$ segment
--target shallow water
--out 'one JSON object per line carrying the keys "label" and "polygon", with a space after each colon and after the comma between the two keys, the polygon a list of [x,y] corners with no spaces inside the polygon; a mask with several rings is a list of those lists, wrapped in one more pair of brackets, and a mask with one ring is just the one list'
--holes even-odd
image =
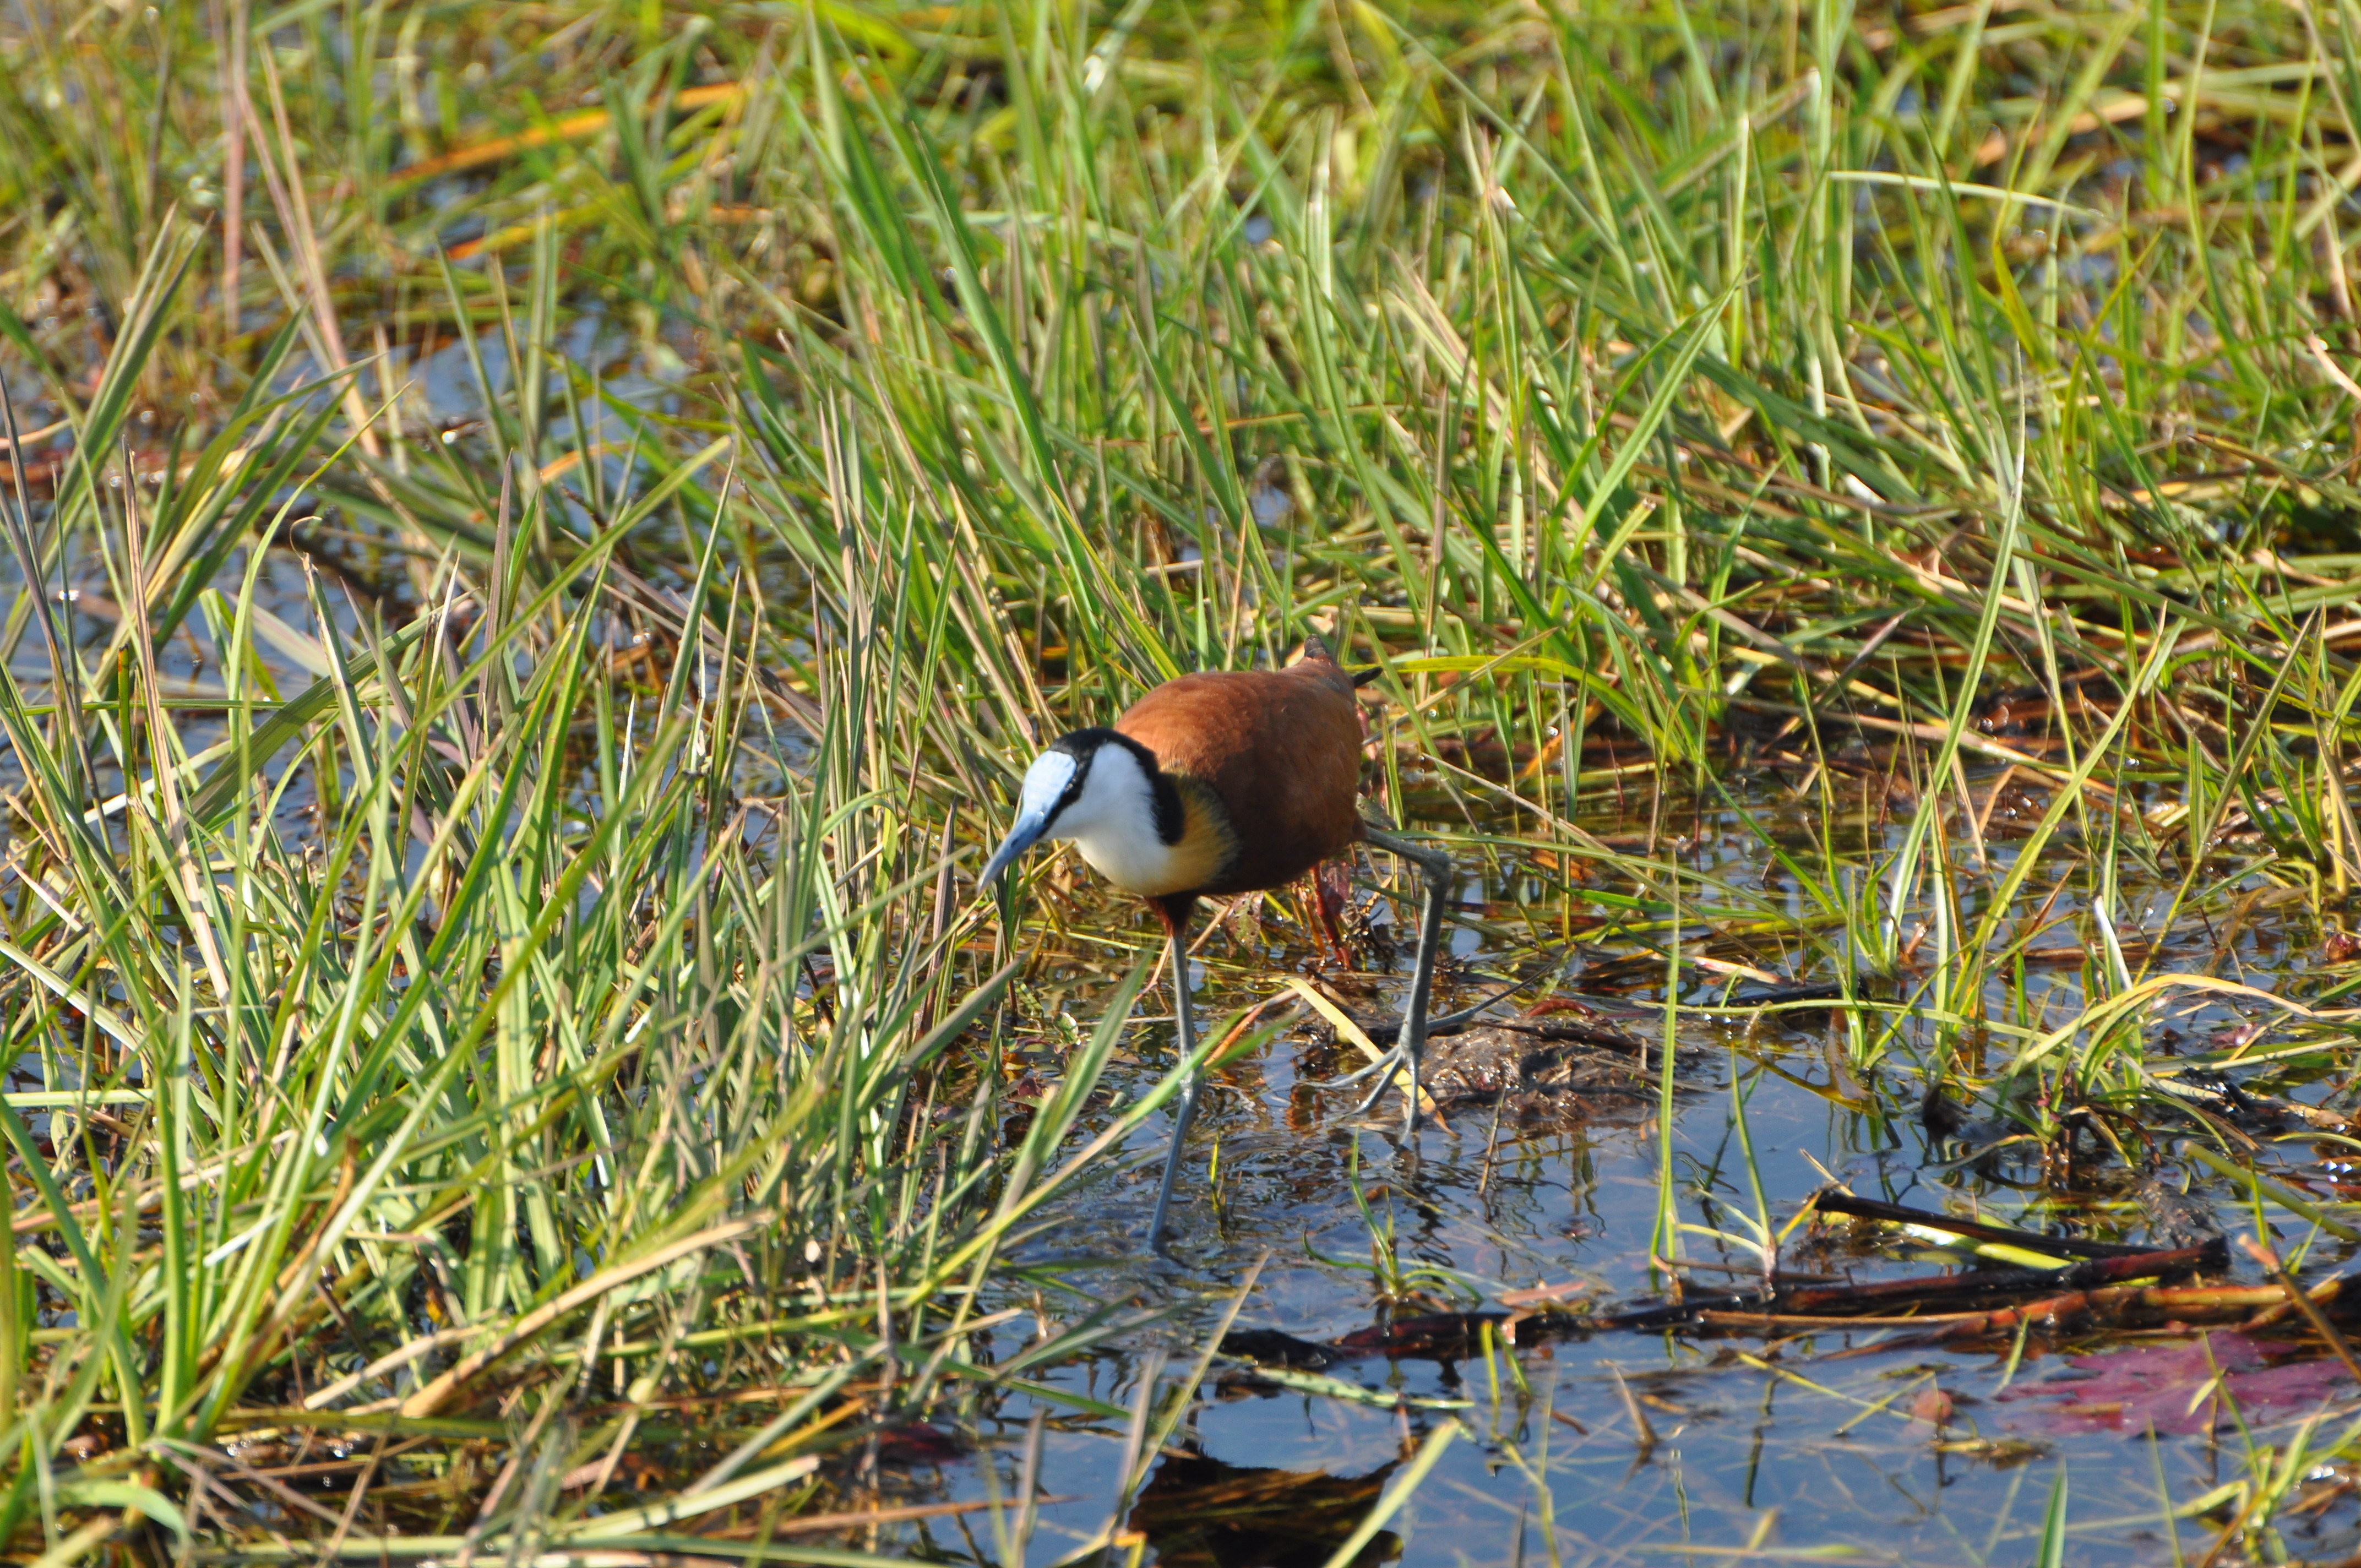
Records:
{"label": "shallow water", "polygon": [[[1258,1383],[1244,1365],[1218,1356],[1136,1501],[1118,1508],[1127,1423],[1016,1395],[979,1420],[969,1457],[909,1472],[891,1500],[1007,1501],[1031,1468],[1043,1501],[1023,1561],[1050,1563],[1110,1526],[1157,1563],[1235,1565],[1324,1562],[1414,1453],[1448,1423],[1461,1429],[1409,1502],[1356,1561],[1448,1564],[1823,1555],[1918,1563],[2030,1561],[2061,1473],[2070,1562],[2143,1563],[2201,1558],[2235,1509],[2173,1521],[2168,1510],[2249,1473],[2250,1445],[2282,1445],[2308,1420],[2326,1449],[2361,1409],[2361,1391],[2306,1338],[2070,1332],[1947,1347],[1920,1327],[1562,1332],[1529,1321],[1524,1343],[1457,1357],[1346,1360],[1323,1373],[1361,1391],[1358,1398]],[[1070,1199],[1018,1260],[1094,1297],[1170,1312],[1092,1359],[1034,1376],[1059,1393],[1133,1409],[1145,1376],[1182,1382],[1242,1288],[1235,1324],[1323,1341],[1382,1321],[1371,1219],[1426,1299],[1392,1303],[1396,1315],[1496,1305],[1501,1292],[1551,1283],[1608,1306],[1656,1299],[1665,1280],[1649,1263],[1664,1158],[1654,1091],[1525,1126],[1466,1104],[1403,1146],[1395,1100],[1356,1124],[1347,1098],[1301,1087],[1352,1063],[1301,1030],[1224,1070],[1191,1139],[1171,1264],[1142,1255],[1168,1120],[1133,1139],[1130,1165]],[[1752,1019],[1713,1012],[1730,981],[1689,969],[1674,1029],[1684,1048],[1669,1156],[1683,1223],[1749,1238],[1755,1201],[1731,1112],[1737,1084],[1774,1231],[1833,1177],[1861,1195],[2032,1230],[2170,1247],[2155,1190],[2100,1150],[2048,1175],[2031,1146],[2004,1145],[1976,1159],[1919,1118],[1932,1025],[1908,1018],[1881,1062],[1857,1071],[1828,1012]],[[2224,921],[2255,883],[2183,916],[2158,968],[2205,970],[2295,996],[2325,985],[2308,915],[2294,902]],[[1803,1225],[1784,1236],[1784,1269],[1860,1283],[1934,1275],[1966,1261],[1883,1232]],[[2099,954],[2085,888],[2058,898],[2020,1005],[1994,988],[1992,1015],[2063,1022],[2081,1003],[2081,957]],[[1610,990],[1635,1034],[1660,1037],[1664,936],[1579,943],[1565,992]],[[2147,1029],[2151,1053],[2268,1052],[2268,1008],[2173,1003]],[[2341,1557],[2361,1541],[2345,1473],[2325,1464],[2309,1480],[2320,1506],[2284,1517],[2282,1550],[2306,1560]],[[1799,905],[1730,811],[1695,822],[1687,863],[1749,881],[1770,907]],[[2191,1192],[2231,1236],[2256,1229],[2254,1201],[2158,1141],[2154,1179]],[[1689,1229],[1677,1245],[1692,1290],[1759,1285],[1759,1254]],[[1279,967],[1215,936],[1205,1014],[1270,995]],[[1016,1559],[985,1511],[910,1529],[908,1547]],[[1476,971],[1531,972],[1538,955],[1460,933],[1449,1005],[1485,994]],[[2171,891],[2120,872],[2115,933],[2130,952]],[[2163,1343],[2187,1352],[2152,1388],[2107,1353]],[[1803,810],[1789,785],[1766,773],[1740,802],[1774,824]],[[2206,1421],[2207,1354],[2226,1369],[2246,1424]],[[2306,1281],[2336,1272],[2353,1248],[2319,1235],[2300,1269]],[[1169,1029],[1149,1025],[1159,1043],[1117,1087],[1137,1093],[1169,1056]],[[2271,1147],[2261,1157],[2318,1171],[2312,1135]],[[1471,883],[1462,911],[1512,921],[1514,907]],[[1804,983],[1834,978],[1802,957],[1752,961]],[[2307,1222],[2271,1208],[2282,1252],[2313,1236]],[[2273,1090],[2315,1101],[2300,1062]],[[1966,1136],[2005,1134],[1977,1103]],[[2236,1375],[2238,1366],[2285,1351],[2294,1365]],[[1033,1331],[1024,1319],[1000,1331],[1011,1351]],[[1089,1307],[1080,1297],[1048,1310],[1071,1321]],[[1901,828],[1891,819],[1866,835],[1885,848]],[[1317,953],[1293,951],[1282,967],[1315,969]],[[2234,1249],[2236,1279],[2264,1277]],[[1204,1179],[1218,1142],[1219,1199]]]}

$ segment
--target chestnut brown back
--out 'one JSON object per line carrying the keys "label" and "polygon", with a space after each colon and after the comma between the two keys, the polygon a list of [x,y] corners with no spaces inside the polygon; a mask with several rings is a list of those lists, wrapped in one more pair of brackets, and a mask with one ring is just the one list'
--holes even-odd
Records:
{"label": "chestnut brown back", "polygon": [[1222,894],[1283,886],[1357,840],[1361,832],[1356,803],[1363,728],[1349,676],[1320,649],[1283,670],[1196,674],[1180,677],[1148,693],[1116,721],[1115,729],[1150,749],[1164,772],[1202,781],[1219,798],[1239,848],[1224,874],[1194,893]]}

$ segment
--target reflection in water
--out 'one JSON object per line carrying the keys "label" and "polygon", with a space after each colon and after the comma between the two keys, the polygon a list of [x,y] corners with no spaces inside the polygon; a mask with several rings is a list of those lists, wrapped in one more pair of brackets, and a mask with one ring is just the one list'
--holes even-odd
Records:
{"label": "reflection in water", "polygon": [[[1129,1527],[1148,1538],[1160,1568],[1294,1568],[1297,1564],[1323,1563],[1344,1543],[1378,1500],[1399,1461],[1388,1461],[1362,1476],[1338,1477],[1325,1472],[1235,1466],[1201,1454],[1173,1453],[1160,1463],[1130,1515]],[[1351,1562],[1358,1566],[1398,1561],[1403,1543],[1392,1531],[1380,1530]]]}

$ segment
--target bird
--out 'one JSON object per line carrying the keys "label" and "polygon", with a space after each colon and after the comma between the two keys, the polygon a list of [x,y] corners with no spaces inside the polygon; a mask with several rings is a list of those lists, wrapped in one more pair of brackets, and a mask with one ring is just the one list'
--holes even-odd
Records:
{"label": "bird", "polygon": [[1013,825],[978,877],[979,891],[992,889],[1025,851],[1044,841],[1069,840],[1109,883],[1145,900],[1161,921],[1168,943],[1180,1058],[1190,1067],[1147,1241],[1160,1253],[1185,1140],[1201,1095],[1187,938],[1200,899],[1279,888],[1358,843],[1394,854],[1420,869],[1425,886],[1420,934],[1403,1021],[1391,1052],[1340,1083],[1376,1075],[1364,1112],[1407,1069],[1408,1130],[1417,1129],[1419,1072],[1443,919],[1456,880],[1450,854],[1380,831],[1357,808],[1363,728],[1354,691],[1378,672],[1347,672],[1317,636],[1306,638],[1301,658],[1281,669],[1187,674],[1150,690],[1108,727],[1081,728],[1059,738],[1031,762],[1022,778]]}

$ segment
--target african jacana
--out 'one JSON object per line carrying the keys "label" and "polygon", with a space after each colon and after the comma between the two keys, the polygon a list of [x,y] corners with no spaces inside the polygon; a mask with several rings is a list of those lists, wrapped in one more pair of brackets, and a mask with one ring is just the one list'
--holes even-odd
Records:
{"label": "african jacana", "polygon": [[[1375,1068],[1380,1094],[1400,1066],[1408,1066],[1409,1126],[1415,1130],[1430,991],[1454,866],[1447,854],[1402,841],[1363,822],[1356,805],[1362,731],[1353,690],[1374,674],[1348,674],[1314,637],[1300,661],[1279,671],[1207,673],[1181,676],[1149,692],[1108,728],[1085,728],[1061,737],[1030,764],[1022,782],[1016,822],[981,874],[979,888],[990,887],[1026,850],[1040,840],[1073,839],[1086,861],[1117,886],[1146,899],[1162,921],[1168,938],[1180,1057],[1191,1060],[1197,1050],[1188,961],[1188,927],[1199,898],[1279,888],[1360,841],[1416,863],[1424,876],[1426,894],[1410,994],[1397,1045]],[[1149,1232],[1150,1248],[1160,1247],[1185,1137],[1197,1109],[1201,1084],[1193,1074],[1187,1082]]]}

